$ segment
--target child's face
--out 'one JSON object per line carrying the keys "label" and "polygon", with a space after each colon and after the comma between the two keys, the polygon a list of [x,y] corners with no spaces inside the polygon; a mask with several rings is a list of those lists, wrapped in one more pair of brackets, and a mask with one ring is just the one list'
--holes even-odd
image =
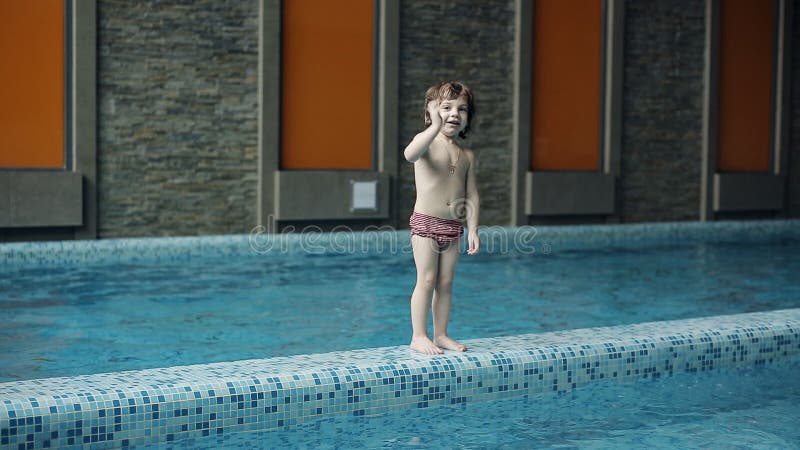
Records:
{"label": "child's face", "polygon": [[460,95],[458,98],[450,100],[444,100],[440,102],[439,108],[439,112],[442,119],[442,126],[440,132],[449,137],[457,135],[468,125],[468,103],[466,97]]}

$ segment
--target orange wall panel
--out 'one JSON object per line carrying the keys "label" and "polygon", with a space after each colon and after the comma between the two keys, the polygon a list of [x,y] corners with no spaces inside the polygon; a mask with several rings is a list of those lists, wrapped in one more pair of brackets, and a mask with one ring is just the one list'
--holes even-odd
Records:
{"label": "orange wall panel", "polygon": [[0,168],[64,168],[64,138],[65,78],[64,5],[63,0],[1,0],[0,5]]}
{"label": "orange wall panel", "polygon": [[602,0],[536,0],[534,12],[534,33],[532,71],[532,125],[531,170],[599,170],[600,97],[602,34]]}
{"label": "orange wall panel", "polygon": [[768,171],[770,167],[770,150],[773,69],[775,48],[774,41],[774,1],[736,0],[725,0],[720,3],[720,64],[719,87],[719,120],[717,162],[717,171]]}
{"label": "orange wall panel", "polygon": [[283,0],[282,45],[281,169],[372,169],[373,91],[373,54],[374,0]]}

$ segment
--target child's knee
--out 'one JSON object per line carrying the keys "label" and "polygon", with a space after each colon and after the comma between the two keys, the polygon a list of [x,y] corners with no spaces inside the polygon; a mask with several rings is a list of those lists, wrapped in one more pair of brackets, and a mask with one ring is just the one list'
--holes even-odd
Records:
{"label": "child's knee", "polygon": [[453,282],[453,277],[440,277],[436,283],[436,290],[444,292],[449,292],[452,290]]}
{"label": "child's knee", "polygon": [[426,289],[432,290],[432,289],[436,288],[438,280],[435,272],[423,274],[417,278],[417,285]]}

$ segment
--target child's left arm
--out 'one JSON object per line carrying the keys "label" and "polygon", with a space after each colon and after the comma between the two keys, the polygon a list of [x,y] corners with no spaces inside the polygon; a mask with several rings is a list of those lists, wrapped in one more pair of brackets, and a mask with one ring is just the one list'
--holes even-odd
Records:
{"label": "child's left arm", "polygon": [[478,233],[478,223],[480,204],[476,178],[476,169],[477,161],[474,153],[470,150],[466,150],[465,153],[469,162],[466,181],[466,217],[468,232],[468,254],[472,255],[478,253],[480,246],[480,241]]}

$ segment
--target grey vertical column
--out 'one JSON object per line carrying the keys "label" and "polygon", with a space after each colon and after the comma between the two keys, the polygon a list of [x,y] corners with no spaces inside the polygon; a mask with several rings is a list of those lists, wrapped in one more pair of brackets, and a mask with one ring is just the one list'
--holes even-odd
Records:
{"label": "grey vertical column", "polygon": [[266,226],[269,232],[277,231],[274,226],[276,179],[275,174],[279,167],[280,133],[281,34],[281,0],[260,0],[259,24],[258,95],[259,100],[258,115],[258,145],[259,153],[258,170],[257,225]]}
{"label": "grey vertical column", "polygon": [[534,8],[533,3],[527,0],[516,0],[515,9],[515,25],[513,111],[514,117],[513,128],[511,170],[511,206],[510,217],[512,226],[521,226],[527,224],[527,217],[525,212],[526,194],[526,175],[530,166],[531,118],[531,96],[533,19]]}
{"label": "grey vertical column", "polygon": [[96,0],[74,0],[72,4],[73,35],[72,46],[72,124],[72,138],[71,149],[73,161],[73,171],[83,175],[83,225],[75,229],[75,239],[93,239],[97,237],[97,160],[96,75]]}
{"label": "grey vertical column", "polygon": [[[779,0],[778,4],[777,43],[776,58],[774,130],[773,166],[772,170],[775,175],[788,178],[790,143],[789,137],[791,125],[790,117],[791,103],[791,75],[792,35],[793,1],[787,0]],[[784,188],[784,198],[789,198],[789,183],[786,181]],[[785,210],[781,213],[786,214],[789,210]]]}
{"label": "grey vertical column", "polygon": [[389,217],[388,221],[391,226],[395,227],[399,226],[399,218],[397,210],[399,192],[398,173],[398,90],[399,56],[399,26],[400,2],[393,0],[380,0],[379,9],[379,32],[378,79],[378,115],[377,119],[378,171],[387,174],[391,183],[390,194]]}
{"label": "grey vertical column", "polygon": [[622,111],[624,82],[624,41],[625,19],[625,0],[606,0],[606,31],[604,47],[605,51],[605,57],[603,63],[604,70],[603,135],[603,173],[611,175],[616,179],[614,197],[614,215],[607,218],[607,222],[614,222],[619,221],[621,210],[619,190],[621,186],[618,179],[621,175]]}
{"label": "grey vertical column", "polygon": [[719,5],[718,0],[706,0],[705,17],[704,85],[703,104],[703,123],[702,130],[703,138],[702,149],[701,184],[699,221],[713,220],[713,183],[717,157],[718,124],[719,86]]}

